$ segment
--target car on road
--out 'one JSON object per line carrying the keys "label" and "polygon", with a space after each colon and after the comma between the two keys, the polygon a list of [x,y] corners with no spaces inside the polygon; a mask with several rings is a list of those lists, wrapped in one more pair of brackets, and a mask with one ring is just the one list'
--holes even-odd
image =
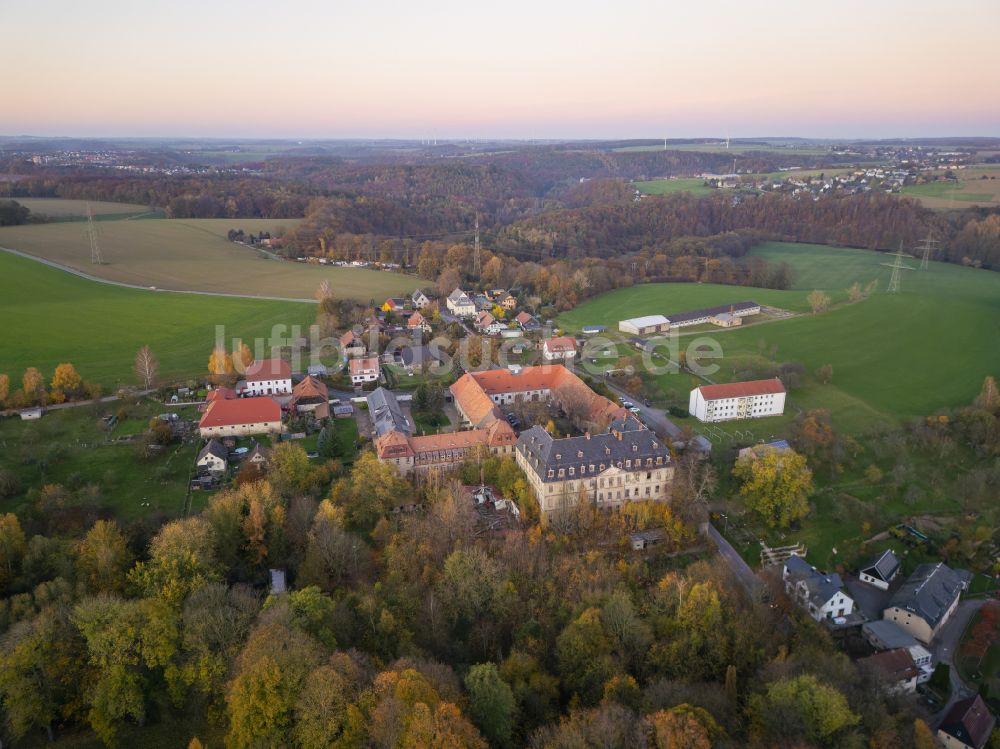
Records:
{"label": "car on road", "polygon": [[632,408],[634,405],[631,401],[622,399],[621,404],[622,406],[628,408]]}
{"label": "car on road", "polygon": [[641,409],[633,406],[628,408],[629,411],[634,414],[638,414],[641,413]]}

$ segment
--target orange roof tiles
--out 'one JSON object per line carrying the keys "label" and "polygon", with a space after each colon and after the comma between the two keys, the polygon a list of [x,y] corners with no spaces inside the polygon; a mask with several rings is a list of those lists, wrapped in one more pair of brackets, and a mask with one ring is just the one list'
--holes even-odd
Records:
{"label": "orange roof tiles", "polygon": [[200,428],[220,427],[279,422],[281,421],[281,410],[279,404],[273,399],[269,397],[254,397],[228,400],[224,399],[215,400],[208,406],[199,423]]}
{"label": "orange roof tiles", "polygon": [[378,357],[367,357],[363,358],[349,360],[349,370],[351,375],[359,374],[366,370],[378,370],[379,366]]}
{"label": "orange roof tiles", "polygon": [[779,378],[771,379],[709,385],[698,387],[705,401],[761,395],[784,393],[786,389]]}
{"label": "orange roof tiles", "polygon": [[289,364],[280,359],[263,359],[252,362],[246,369],[245,378],[247,382],[266,380],[287,379],[291,379],[291,370]]}

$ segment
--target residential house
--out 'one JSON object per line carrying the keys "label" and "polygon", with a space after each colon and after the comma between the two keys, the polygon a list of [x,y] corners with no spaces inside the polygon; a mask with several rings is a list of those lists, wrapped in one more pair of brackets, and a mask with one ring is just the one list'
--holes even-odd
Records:
{"label": "residential house", "polygon": [[358,333],[353,330],[348,330],[339,339],[344,358],[350,358],[363,356],[366,352],[366,346],[363,335]]}
{"label": "residential house", "polygon": [[888,590],[892,581],[898,574],[901,568],[901,563],[892,550],[886,550],[859,571],[859,580],[882,590]]}
{"label": "residential house", "polygon": [[858,660],[858,665],[863,668],[869,668],[876,671],[890,693],[915,693],[921,671],[916,665],[909,651],[903,648],[880,652]]}
{"label": "residential house", "polygon": [[244,376],[246,383],[243,393],[252,397],[274,395],[289,395],[292,391],[291,369],[288,363],[280,359],[265,359],[252,362],[247,368]]}
{"label": "residential house", "polygon": [[506,311],[513,311],[517,306],[517,299],[509,293],[505,292],[493,298],[494,303]]}
{"label": "residential house", "polygon": [[271,455],[271,450],[256,443],[243,460],[244,463],[248,463],[262,468],[266,468],[270,461]]}
{"label": "residential house", "polygon": [[224,474],[228,467],[228,460],[229,452],[227,448],[215,439],[210,439],[198,454],[196,464],[199,470],[209,473],[216,474]]}
{"label": "residential house", "polygon": [[946,749],[983,749],[990,739],[996,724],[996,720],[980,695],[961,700],[955,703],[945,716],[938,729],[937,737]]}
{"label": "residential house", "polygon": [[575,338],[567,336],[546,339],[543,344],[542,353],[543,359],[550,362],[552,361],[571,360],[575,358],[577,351],[577,344]]}
{"label": "residential house", "polygon": [[474,295],[473,300],[475,306],[478,311],[486,310],[487,311],[491,310],[493,306],[492,300],[484,294],[480,293]]}
{"label": "residential house", "polygon": [[278,433],[282,431],[281,408],[273,398],[265,396],[233,399],[222,399],[214,401],[210,404],[199,421],[199,433],[202,438],[241,436],[256,434]]}
{"label": "residential house", "polygon": [[431,325],[419,311],[415,311],[407,320],[407,328],[411,331],[420,331],[424,333],[430,333],[432,329]]}
{"label": "residential house", "polygon": [[317,419],[324,419],[330,417],[329,398],[328,388],[325,383],[314,377],[308,376],[293,387],[292,405],[298,413],[310,413]]}
{"label": "residential house", "polygon": [[476,317],[475,324],[476,328],[484,335],[496,335],[500,333],[504,327],[501,323],[497,321],[491,313],[486,311],[480,311]]}
{"label": "residential house", "polygon": [[411,296],[411,302],[414,308],[414,309],[421,310],[428,306],[431,302],[431,299],[420,289],[416,289]]}
{"label": "residential house", "polygon": [[525,333],[529,333],[537,331],[542,327],[538,320],[526,311],[523,311],[515,317],[515,320],[519,326]]}
{"label": "residential house", "polygon": [[395,298],[389,297],[381,306],[381,310],[387,313],[400,313],[406,308],[406,300],[403,298]]}
{"label": "residential house", "polygon": [[378,381],[380,374],[380,367],[378,357],[375,356],[356,359],[352,359],[348,362],[349,374],[352,382],[356,387],[365,384],[363,383]]}
{"label": "residential house", "polygon": [[942,563],[926,563],[919,566],[892,597],[883,612],[883,619],[893,621],[922,643],[930,643],[949,619],[957,607],[961,593],[967,588],[971,576],[965,570],[954,570]]}
{"label": "residential house", "polygon": [[782,414],[784,410],[786,391],[780,379],[775,377],[771,379],[700,386],[691,391],[689,401],[689,413],[702,422],[718,422],[730,420],[758,418]]}
{"label": "residential house", "polygon": [[542,511],[547,514],[571,508],[583,497],[599,508],[615,508],[634,501],[668,501],[673,477],[673,467],[668,446],[653,432],[630,416],[611,422],[607,432],[557,439],[540,427],[534,426],[519,435],[515,456],[517,462],[525,474]]}
{"label": "residential house", "polygon": [[380,437],[393,431],[408,435],[412,434],[412,425],[401,409],[394,393],[383,387],[378,387],[366,396],[369,416],[372,423],[374,437]]}
{"label": "residential house", "polygon": [[457,287],[446,299],[446,307],[455,317],[473,317],[476,313],[476,309],[475,305],[468,295]]}
{"label": "residential house", "polygon": [[443,360],[443,356],[439,349],[435,346],[413,345],[404,347],[400,351],[400,365],[411,372],[422,372],[426,370],[435,370]]}
{"label": "residential house", "polygon": [[786,593],[815,620],[821,622],[825,620],[848,616],[853,612],[854,601],[845,591],[842,579],[837,573],[825,574],[820,572],[799,556],[792,555],[785,562],[782,574]]}
{"label": "residential house", "polygon": [[932,654],[911,635],[903,631],[896,623],[884,619],[865,622],[862,626],[862,636],[876,651],[894,650],[902,648],[908,651],[920,672],[917,680],[918,684],[928,681],[933,673]]}

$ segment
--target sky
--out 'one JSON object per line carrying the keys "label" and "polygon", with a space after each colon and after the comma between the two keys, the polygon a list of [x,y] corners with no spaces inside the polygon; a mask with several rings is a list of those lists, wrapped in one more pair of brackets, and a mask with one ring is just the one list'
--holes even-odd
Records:
{"label": "sky", "polygon": [[0,135],[342,138],[649,138],[787,136],[826,138],[1000,135],[1000,67],[995,48],[1000,29],[1000,0],[826,0],[594,1],[510,0],[505,3],[445,0],[402,1],[372,0],[176,0],[147,3],[119,0],[0,0]]}

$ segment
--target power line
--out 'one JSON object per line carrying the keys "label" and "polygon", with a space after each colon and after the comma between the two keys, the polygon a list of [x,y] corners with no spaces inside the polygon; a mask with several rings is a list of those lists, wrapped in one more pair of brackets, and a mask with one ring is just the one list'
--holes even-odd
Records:
{"label": "power line", "polygon": [[911,255],[903,252],[901,241],[899,251],[890,254],[896,258],[893,264],[884,263],[880,264],[892,268],[892,271],[889,284],[886,292],[890,294],[895,294],[899,293],[901,286],[901,270],[915,270],[911,266],[903,265],[903,257],[914,257]]}
{"label": "power line", "polygon": [[97,227],[95,224],[90,204],[87,202],[87,220],[88,222],[86,232],[88,236],[90,247],[92,264],[99,265],[104,264],[100,246]]}
{"label": "power line", "polygon": [[928,237],[921,240],[916,249],[922,252],[922,257],[920,265],[920,270],[929,270],[929,261],[931,253],[938,250],[939,241]]}

